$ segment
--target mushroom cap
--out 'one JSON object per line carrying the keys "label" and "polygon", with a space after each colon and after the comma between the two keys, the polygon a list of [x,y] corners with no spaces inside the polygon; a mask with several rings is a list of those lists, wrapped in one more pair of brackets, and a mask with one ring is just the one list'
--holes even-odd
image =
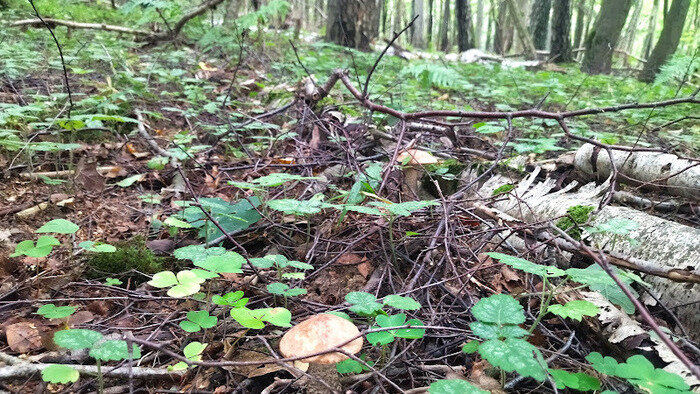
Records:
{"label": "mushroom cap", "polygon": [[398,155],[397,160],[399,163],[403,163],[407,158],[411,158],[410,159],[407,164],[414,166],[430,164],[437,164],[439,161],[430,153],[426,151],[415,149],[409,149],[405,150]]}
{"label": "mushroom cap", "polygon": [[[312,354],[335,347],[359,335],[359,330],[353,323],[341,317],[330,314],[319,314],[311,317],[295,326],[285,333],[280,342],[280,351],[284,357],[297,357]],[[343,353],[332,352],[303,359],[302,361],[307,363],[332,364],[348,359]],[[363,338],[359,337],[340,348],[352,354],[356,354],[361,350],[363,343]]]}

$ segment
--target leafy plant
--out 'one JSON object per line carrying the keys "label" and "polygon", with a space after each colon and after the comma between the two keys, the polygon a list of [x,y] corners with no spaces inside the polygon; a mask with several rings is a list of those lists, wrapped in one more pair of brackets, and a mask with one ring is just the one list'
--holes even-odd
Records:
{"label": "leafy plant", "polygon": [[67,365],[57,364],[52,364],[45,368],[41,372],[42,380],[49,383],[60,384],[65,384],[73,382],[77,382],[80,376],[78,371],[71,367]]}
{"label": "leafy plant", "polygon": [[167,292],[168,295],[175,298],[179,298],[189,296],[199,292],[201,284],[206,280],[191,270],[178,271],[177,275],[170,271],[164,271],[154,274],[152,280],[147,283],[150,285],[159,288],[170,288]]}
{"label": "leafy plant", "polygon": [[57,307],[52,303],[50,304],[46,304],[37,309],[36,314],[40,315],[48,319],[63,319],[68,317],[72,315],[78,308],[71,306],[63,306]]}
{"label": "leafy plant", "polygon": [[466,381],[461,379],[441,379],[431,384],[428,390],[429,394],[458,394],[456,393],[465,394],[488,394],[489,391],[482,390]]}
{"label": "leafy plant", "polygon": [[179,324],[182,329],[186,331],[191,333],[200,331],[202,329],[206,329],[211,328],[215,326],[218,320],[216,316],[210,316],[208,312],[204,310],[199,311],[191,311],[187,312],[187,319],[180,322]]}
{"label": "leafy plant", "polygon": [[[194,341],[187,344],[183,350],[183,354],[188,360],[193,361],[201,361],[201,354],[206,348],[208,344]],[[169,370],[174,371],[187,369],[189,367],[187,363],[181,361],[168,368]]]}
{"label": "leafy plant", "polygon": [[[375,332],[371,332],[366,334],[367,341],[374,345],[386,345],[394,341],[396,337],[400,338],[415,339],[422,338],[425,333],[425,329],[404,328],[398,328],[394,330],[387,330]],[[406,320],[406,314],[400,313],[402,314],[390,315],[380,315],[376,316],[375,321],[376,325],[371,329],[398,327],[406,325],[415,326],[422,326],[423,324],[420,320],[414,319]]]}
{"label": "leafy plant", "polygon": [[625,379],[642,390],[654,394],[672,394],[691,393],[690,388],[679,375],[654,367],[652,363],[642,355],[636,355],[629,357],[625,363],[619,363],[611,357],[603,357],[600,353],[594,352],[585,357],[597,371],[606,375],[617,377]]}

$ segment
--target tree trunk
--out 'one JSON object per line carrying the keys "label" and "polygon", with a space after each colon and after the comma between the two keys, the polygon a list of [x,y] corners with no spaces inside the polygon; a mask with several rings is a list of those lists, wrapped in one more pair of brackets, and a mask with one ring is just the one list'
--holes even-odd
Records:
{"label": "tree trunk", "polygon": [[524,48],[526,58],[532,59],[536,59],[536,50],[534,45],[532,41],[532,38],[527,30],[524,20],[524,17],[521,13],[514,0],[506,0],[507,3],[510,10],[510,14],[521,42]]}
{"label": "tree trunk", "polygon": [[648,33],[645,39],[643,51],[642,55],[645,59],[649,57],[652,47],[659,10],[659,0],[654,0],[654,1],[651,13],[649,17]]}
{"label": "tree trunk", "polygon": [[484,9],[484,0],[477,0],[476,18],[474,39],[474,43],[476,48],[483,48],[485,44],[483,39],[484,35],[483,31]]}
{"label": "tree trunk", "polygon": [[624,25],[633,0],[603,0],[599,14],[592,31],[589,34],[586,40],[586,50],[581,69],[590,74],[610,73],[611,69],[613,52],[617,45],[621,31]]}
{"label": "tree trunk", "polygon": [[411,39],[411,43],[414,47],[419,48],[425,48],[424,25],[425,16],[424,13],[424,0],[413,0],[413,13],[411,16],[411,18],[418,16],[411,29],[412,34]]}
{"label": "tree trunk", "polygon": [[449,47],[449,38],[448,33],[450,21],[450,0],[444,0],[443,7],[443,13],[442,18],[439,29],[439,49],[444,52],[448,51]]}
{"label": "tree trunk", "polygon": [[362,50],[369,50],[371,41],[377,37],[379,28],[380,0],[349,1],[339,0],[329,0],[328,5],[328,15],[327,40],[335,43],[341,45]]}
{"label": "tree trunk", "polygon": [[456,0],[456,7],[457,29],[458,37],[457,41],[458,45],[458,51],[463,52],[474,47],[474,43],[471,25],[471,13],[469,0]]}
{"label": "tree trunk", "polygon": [[434,6],[434,0],[428,0],[428,15],[426,31],[426,46],[431,46],[433,38],[433,20],[434,16],[433,12]]}
{"label": "tree trunk", "polygon": [[572,61],[572,56],[570,36],[571,19],[570,6],[570,0],[553,0],[553,7],[552,28],[550,58],[553,58],[555,63],[563,63]]}
{"label": "tree trunk", "polygon": [[581,43],[581,39],[583,35],[584,23],[586,12],[586,0],[577,0],[577,5],[576,22],[574,34],[573,46],[576,50],[580,47]]}
{"label": "tree trunk", "polygon": [[669,10],[664,19],[664,25],[659,39],[645,65],[639,79],[646,82],[651,82],[662,66],[667,60],[676,50],[680,41],[684,24],[690,5],[690,0],[673,0]]}
{"label": "tree trunk", "polygon": [[[403,0],[394,0],[394,13],[395,11],[393,22],[393,33],[397,33],[403,29],[402,20],[402,14],[404,13],[403,4]],[[401,38],[397,39],[397,43],[400,43]]]}
{"label": "tree trunk", "polygon": [[505,0],[501,0],[498,7],[498,15],[495,22],[494,45],[494,51],[498,54],[503,55],[509,50],[512,33],[512,30],[507,22],[508,18],[509,8]]}
{"label": "tree trunk", "polygon": [[551,4],[551,0],[535,0],[532,5],[530,16],[529,32],[532,36],[533,43],[536,49],[542,50],[546,49],[550,12]]}
{"label": "tree trunk", "polygon": [[622,38],[620,42],[619,48],[631,54],[631,51],[633,46],[636,33],[639,28],[638,24],[641,13],[643,6],[643,0],[634,0],[632,15],[624,31]]}

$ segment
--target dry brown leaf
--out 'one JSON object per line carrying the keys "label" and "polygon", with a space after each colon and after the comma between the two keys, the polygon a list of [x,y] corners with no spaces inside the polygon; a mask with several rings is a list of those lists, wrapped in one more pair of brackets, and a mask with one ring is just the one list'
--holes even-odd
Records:
{"label": "dry brown leaf", "polygon": [[32,350],[38,349],[42,347],[41,336],[38,329],[34,323],[28,322],[20,322],[8,326],[5,331],[7,343],[12,350],[19,353],[26,353]]}
{"label": "dry brown leaf", "polygon": [[92,312],[85,310],[83,311],[79,311],[75,313],[68,318],[68,323],[70,327],[77,326],[91,321],[95,318]]}

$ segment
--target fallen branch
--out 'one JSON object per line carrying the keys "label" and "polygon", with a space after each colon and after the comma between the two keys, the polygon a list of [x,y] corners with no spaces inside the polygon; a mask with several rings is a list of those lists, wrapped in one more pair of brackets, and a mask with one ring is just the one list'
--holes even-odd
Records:
{"label": "fallen branch", "polygon": [[9,25],[14,27],[29,26],[35,27],[45,25],[52,26],[65,26],[69,28],[100,30],[127,34],[136,35],[140,40],[151,42],[172,40],[179,35],[184,26],[193,18],[218,5],[225,0],[207,0],[187,13],[179,20],[167,31],[158,33],[149,31],[128,28],[123,26],[111,25],[100,23],[87,23],[48,18],[25,19],[16,21]]}
{"label": "fallen branch", "polygon": [[[0,361],[8,365],[0,367],[0,381],[6,379],[23,378],[31,376],[39,373],[46,368],[53,365],[67,365],[76,370],[81,374],[97,375],[100,372],[97,366],[89,365],[59,364],[35,363],[30,363],[16,357],[0,352]],[[165,369],[141,367],[120,366],[115,368],[105,367],[100,368],[102,375],[107,377],[145,379],[179,378],[185,371],[169,371]]]}

